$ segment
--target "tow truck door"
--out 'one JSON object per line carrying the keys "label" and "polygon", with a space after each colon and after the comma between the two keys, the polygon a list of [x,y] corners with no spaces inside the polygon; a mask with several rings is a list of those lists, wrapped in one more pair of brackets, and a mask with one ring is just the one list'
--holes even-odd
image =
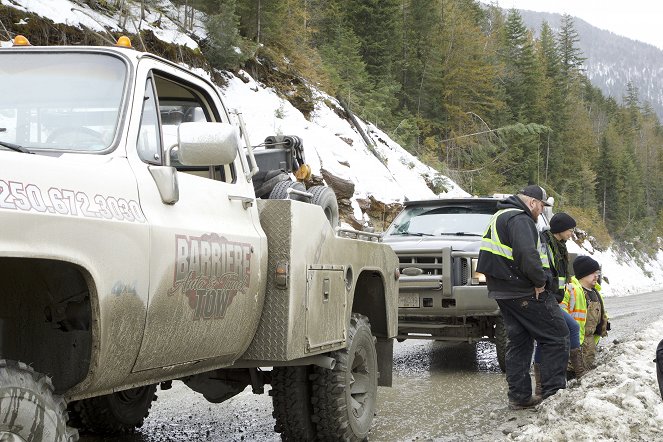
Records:
{"label": "tow truck door", "polygon": [[206,167],[186,167],[179,165],[175,156],[170,156],[177,170],[173,175],[180,197],[175,201],[165,200],[156,184],[157,174],[168,175],[169,168],[163,166],[164,148],[177,142],[177,126],[184,121],[228,121],[225,109],[211,85],[170,65],[149,59],[141,61],[137,74],[137,84],[128,142],[127,154],[137,177],[141,207],[150,225],[150,277],[149,300],[144,338],[133,371],[185,364],[196,364],[209,359],[215,365],[231,363],[246,349],[256,329],[262,307],[264,286],[260,269],[265,267],[262,256],[266,254],[266,237],[260,226],[251,183],[246,182],[238,156],[231,165]]}

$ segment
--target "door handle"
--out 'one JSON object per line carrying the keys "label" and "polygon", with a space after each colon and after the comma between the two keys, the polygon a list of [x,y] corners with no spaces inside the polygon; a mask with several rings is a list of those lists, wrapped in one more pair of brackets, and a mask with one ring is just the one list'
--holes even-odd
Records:
{"label": "door handle", "polygon": [[247,209],[252,206],[254,202],[254,198],[242,196],[234,195],[228,195],[228,198],[230,201],[235,200],[241,201],[244,209]]}

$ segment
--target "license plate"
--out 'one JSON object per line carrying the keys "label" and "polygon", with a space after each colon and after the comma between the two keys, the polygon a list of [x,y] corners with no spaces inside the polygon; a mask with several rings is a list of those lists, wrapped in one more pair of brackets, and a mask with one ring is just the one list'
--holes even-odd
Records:
{"label": "license plate", "polygon": [[399,297],[399,307],[412,308],[416,308],[420,307],[420,302],[418,294],[400,294]]}

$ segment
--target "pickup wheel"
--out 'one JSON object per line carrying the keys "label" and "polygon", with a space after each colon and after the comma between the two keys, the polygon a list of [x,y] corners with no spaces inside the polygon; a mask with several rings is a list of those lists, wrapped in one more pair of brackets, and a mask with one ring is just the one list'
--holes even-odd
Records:
{"label": "pickup wheel", "polygon": [[302,441],[315,440],[315,426],[312,421],[313,409],[311,402],[311,383],[308,378],[312,375],[312,369],[309,365],[299,367],[274,367],[272,371],[272,388],[271,393],[273,405],[273,416],[276,421],[274,430],[279,433],[283,441]]}
{"label": "pickup wheel", "polygon": [[336,361],[335,367],[331,370],[315,367],[316,372],[320,375],[313,381],[313,393],[314,421],[317,427],[318,441],[361,441],[366,439],[375,414],[378,378],[377,353],[375,347],[375,339],[372,334],[368,318],[362,315],[353,314],[348,332],[348,348],[330,353]]}
{"label": "pickup wheel", "polygon": [[495,344],[497,357],[499,366],[502,372],[506,372],[506,351],[508,338],[507,335],[506,330],[502,316],[501,315],[497,317],[496,316],[494,333],[495,335]]}
{"label": "pickup wheel", "polygon": [[71,417],[72,424],[83,430],[93,433],[102,434],[121,434],[142,426],[144,418],[148,416],[152,403],[156,398],[155,392],[157,385],[149,385],[73,402],[69,406],[69,413]]}
{"label": "pickup wheel", "polygon": [[[288,195],[287,190],[291,188],[300,191],[306,192],[306,188],[304,184],[300,182],[295,182],[288,180],[286,181],[282,181],[276,184],[269,195],[269,199],[288,199]],[[305,202],[309,200],[304,196],[293,193],[290,195],[290,199]]]}
{"label": "pickup wheel", "polygon": [[334,191],[330,188],[326,186],[313,186],[308,189],[308,192],[312,194],[311,203],[321,206],[332,227],[335,228],[339,226],[339,212],[338,203]]}
{"label": "pickup wheel", "polygon": [[21,362],[0,360],[0,441],[47,441],[66,442],[78,440],[78,432],[74,429],[67,426],[66,404],[65,400],[53,394],[54,390],[50,377],[36,372],[29,366]]}

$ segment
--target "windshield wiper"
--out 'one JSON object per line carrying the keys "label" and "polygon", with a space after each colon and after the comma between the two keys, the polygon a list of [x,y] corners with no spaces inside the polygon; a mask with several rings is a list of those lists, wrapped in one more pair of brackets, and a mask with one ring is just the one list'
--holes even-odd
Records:
{"label": "windshield wiper", "polygon": [[439,235],[444,236],[476,236],[481,237],[484,235],[475,233],[467,232],[442,232],[444,233],[439,233]]}
{"label": "windshield wiper", "polygon": [[403,232],[400,234],[404,235],[421,236],[434,236],[433,234],[420,232]]}
{"label": "windshield wiper", "polygon": [[0,146],[2,146],[14,151],[20,152],[22,153],[33,154],[33,152],[31,152],[22,146],[2,141],[0,141]]}

